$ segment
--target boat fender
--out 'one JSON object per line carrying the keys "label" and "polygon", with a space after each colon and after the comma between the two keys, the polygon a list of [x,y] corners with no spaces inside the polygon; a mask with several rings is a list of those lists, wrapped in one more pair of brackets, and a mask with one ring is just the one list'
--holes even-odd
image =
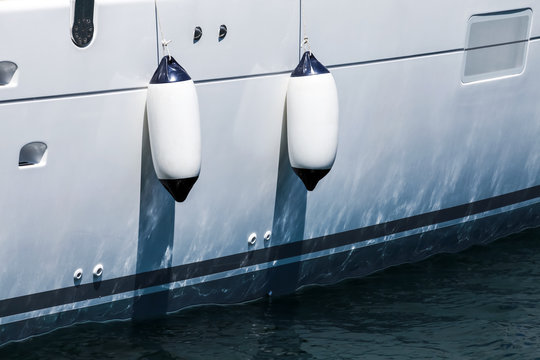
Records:
{"label": "boat fender", "polygon": [[309,191],[313,191],[317,184],[330,170],[335,160],[338,143],[338,126],[339,110],[337,89],[334,78],[328,69],[317,60],[311,51],[306,51],[303,55],[299,64],[292,73],[288,83],[287,96],[287,133],[289,158],[291,166]]}
{"label": "boat fender", "polygon": [[184,201],[198,178],[201,166],[201,137],[199,108],[197,95],[194,83],[183,67],[178,64],[172,56],[164,56],[153,76],[148,87],[147,100],[147,107],[149,134],[153,163],[158,179],[177,202]]}

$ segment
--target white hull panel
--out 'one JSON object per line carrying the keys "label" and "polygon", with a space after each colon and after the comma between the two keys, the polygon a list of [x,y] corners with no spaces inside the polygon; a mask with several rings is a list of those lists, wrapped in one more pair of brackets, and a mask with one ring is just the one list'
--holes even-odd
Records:
{"label": "white hull panel", "polygon": [[[261,20],[248,12],[212,11],[207,3],[163,1],[162,24],[174,42],[169,46],[195,80],[200,110],[202,165],[198,181],[184,202],[176,204],[156,178],[145,112],[147,83],[157,64],[159,48],[153,0],[96,2],[96,35],[88,48],[76,49],[69,34],[69,12],[68,2],[6,1],[0,2],[0,41],[4,52],[0,61],[12,61],[19,66],[11,84],[0,86],[0,263],[0,344],[78,322],[149,317],[204,303],[232,303],[258,298],[269,292],[288,293],[303,285],[331,283],[445,251],[456,251],[540,224],[540,23],[536,3],[528,0],[426,1],[407,6],[398,0],[372,1],[303,1],[311,45],[319,60],[331,69],[339,95],[338,154],[331,170],[309,194],[289,163],[286,123],[286,96],[292,70],[299,60],[300,1],[264,2],[269,18],[281,22],[274,32],[265,30],[266,45],[253,41]],[[473,15],[531,8],[526,39],[517,38],[515,51],[498,42],[487,46],[492,51],[514,52],[521,63],[507,66],[523,70],[511,74],[474,68],[478,73],[470,83],[463,83],[466,58],[474,49],[467,49],[468,21]],[[14,34],[24,40],[36,32],[17,25],[46,18],[39,11],[55,20],[42,23],[44,38],[37,46],[49,49],[47,58],[29,57],[32,47],[16,44]],[[17,162],[21,148],[32,141],[47,144],[46,162],[27,166]],[[141,17],[112,16],[122,7],[133,7]],[[193,44],[193,27],[203,25],[203,39]],[[216,39],[221,22],[230,29],[223,42]],[[217,6],[248,4],[247,0],[210,2]],[[91,274],[96,264],[103,264],[103,275],[97,280]],[[74,270],[83,269],[81,282],[73,281]],[[252,245],[247,241],[253,232],[258,238]],[[121,60],[114,57],[120,40]],[[180,12],[184,21],[175,21]]]}

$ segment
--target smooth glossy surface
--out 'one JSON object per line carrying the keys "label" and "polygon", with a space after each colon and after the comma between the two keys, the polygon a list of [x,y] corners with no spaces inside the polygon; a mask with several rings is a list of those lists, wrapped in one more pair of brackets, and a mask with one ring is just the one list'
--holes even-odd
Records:
{"label": "smooth glossy surface", "polygon": [[147,93],[147,112],[150,141],[153,163],[157,177],[161,180],[173,180],[195,178],[199,175],[201,167],[201,130],[199,105],[197,92],[193,80],[149,85]]}
{"label": "smooth glossy surface", "polygon": [[[141,182],[141,147],[146,95],[146,90],[110,94],[6,104],[0,106],[0,130],[3,150],[0,154],[0,168],[3,175],[0,179],[0,221],[2,230],[0,240],[3,250],[0,254],[0,262],[6,265],[0,270],[1,299],[51,289],[73,286],[73,271],[78,268],[84,269],[83,283],[92,282],[92,268],[101,262],[106,270],[103,279],[134,273],[136,268]],[[32,166],[18,168],[17,163],[22,146],[38,139],[47,145],[47,165],[39,168]]]}
{"label": "smooth glossy surface", "polygon": [[539,11],[535,11],[538,4],[538,0],[457,0],[453,1],[443,0],[417,0],[413,3],[393,0],[369,0],[365,1],[349,0],[312,0],[302,2],[304,22],[311,46],[320,60],[327,66],[400,57],[466,48],[468,21],[472,16],[479,14],[528,8],[533,8],[533,13],[531,37],[539,37],[540,31]]}
{"label": "smooth glossy surface", "polygon": [[[271,292],[290,292],[302,284],[327,283],[451,249],[462,249],[483,239],[490,240],[539,223],[540,182],[540,40],[531,40],[524,73],[507,78],[465,85],[461,84],[468,19],[471,15],[528,6],[533,9],[532,34],[538,37],[537,0],[503,0],[418,0],[413,6],[400,0],[334,1],[305,0],[304,23],[300,23],[299,0],[257,0],[159,1],[163,29],[174,55],[198,82],[195,86],[200,101],[202,172],[185,202],[176,204],[154,175],[145,116],[146,88],[159,59],[160,40],[154,0],[113,0],[96,2],[96,32],[93,44],[85,49],[75,47],[69,37],[69,1],[5,0],[0,1],[0,41],[5,58],[21,66],[10,83],[0,88],[0,124],[0,200],[0,262],[1,340],[25,337],[79,321],[146,316],[206,302],[239,302]],[[292,69],[298,63],[303,24],[307,27],[311,45],[320,60],[332,70],[339,93],[339,154],[330,173],[309,193],[294,173],[287,155],[286,91]],[[16,167],[20,148],[31,141],[43,141],[49,148],[47,166],[37,169]],[[135,300],[140,293],[171,296],[146,307]],[[467,204],[501,204],[497,195],[516,200],[469,214]],[[105,266],[100,289],[92,283],[92,267],[101,262]],[[194,26],[203,26],[206,34],[196,46],[192,43]],[[221,44],[217,39],[219,24],[226,24],[230,32]],[[84,269],[80,287],[73,287],[73,270]],[[534,189],[533,197],[506,197],[526,189]],[[330,246],[310,251],[310,237]],[[261,237],[251,248],[246,239],[254,231]],[[389,232],[364,232],[398,223],[409,226],[388,227]],[[194,271],[172,279],[172,268]],[[342,243],[348,230],[362,238]],[[433,230],[438,230],[447,237],[438,242]],[[380,60],[389,56],[410,56],[406,59]],[[274,233],[268,242],[262,239],[268,229]],[[432,218],[441,211],[456,216]],[[349,253],[358,248],[356,261]],[[207,259],[205,272],[198,266]],[[425,51],[444,51],[429,56]],[[278,255],[276,264],[268,254]],[[42,41],[34,41],[37,30]]]}
{"label": "smooth glossy surface", "polygon": [[16,86],[0,87],[0,101],[101,91],[146,87],[157,65],[157,44],[154,0],[118,0],[96,1],[94,17],[95,27],[92,44],[85,48],[76,47],[71,38],[71,1],[61,0],[1,0],[0,5],[0,42],[2,49],[0,61],[9,60],[18,65]]}
{"label": "smooth glossy surface", "polygon": [[[297,64],[299,57],[299,0],[274,0],[270,2],[263,0],[217,0],[195,1],[158,0],[162,28],[168,40],[172,40],[169,48],[172,54],[189,72],[194,81],[290,71]],[[197,25],[203,29],[204,34],[194,47],[193,40],[193,30]],[[227,25],[227,34],[223,41],[219,41],[220,25]]]}
{"label": "smooth glossy surface", "polygon": [[210,306],[183,311],[160,320],[135,323],[86,324],[61,330],[20,343],[14,343],[0,349],[0,358],[39,359],[195,359],[379,359],[533,359],[538,356],[540,318],[539,295],[540,229],[527,231],[484,247],[475,247],[461,254],[440,255],[417,264],[400,266],[363,279],[348,281],[333,286],[307,288],[294,295],[227,307]]}
{"label": "smooth glossy surface", "polygon": [[294,168],[313,170],[327,170],[331,168],[335,160],[339,145],[338,141],[339,131],[339,101],[336,83],[331,73],[327,73],[314,76],[308,76],[290,77],[287,92],[287,127],[288,149],[290,164]]}
{"label": "smooth glossy surface", "polygon": [[489,194],[499,194],[538,183],[540,176],[540,123],[540,105],[536,99],[540,94],[540,66],[540,41],[533,41],[529,47],[528,65],[522,75],[493,81],[464,85],[460,82],[464,53],[459,53],[331,69],[339,91],[340,114],[338,155],[330,173],[317,184],[317,191],[309,193],[305,218],[305,237],[313,237],[357,228],[367,224],[399,218],[424,211],[449,207],[475,199],[485,198]]}

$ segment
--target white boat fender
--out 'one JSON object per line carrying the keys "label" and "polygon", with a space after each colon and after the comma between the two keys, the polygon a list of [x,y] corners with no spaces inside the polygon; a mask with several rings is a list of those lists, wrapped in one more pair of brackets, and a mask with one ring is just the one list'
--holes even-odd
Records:
{"label": "white boat fender", "polygon": [[303,55],[301,61],[292,73],[288,83],[287,96],[287,131],[289,159],[293,169],[309,191],[313,191],[317,184],[331,169],[336,157],[338,144],[338,125],[339,113],[338,96],[335,81],[330,71],[315,58],[311,51],[306,51]]}
{"label": "white boat fender", "polygon": [[201,166],[201,135],[198,99],[194,83],[184,68],[178,64],[172,56],[164,56],[161,61],[150,82],[147,95],[147,109],[149,134],[153,163],[157,177],[163,185],[177,202],[184,201],[198,178]]}

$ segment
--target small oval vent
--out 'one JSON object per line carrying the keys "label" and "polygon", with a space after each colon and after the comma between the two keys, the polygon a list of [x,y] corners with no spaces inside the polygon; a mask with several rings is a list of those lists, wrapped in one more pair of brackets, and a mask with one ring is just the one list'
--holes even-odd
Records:
{"label": "small oval vent", "polygon": [[10,61],[0,61],[0,84],[1,86],[9,84],[18,68],[18,66],[14,63]]}
{"label": "small oval vent", "polygon": [[43,166],[46,162],[47,145],[42,142],[32,142],[23,146],[20,151],[19,158],[19,167],[34,166],[39,165]]}

